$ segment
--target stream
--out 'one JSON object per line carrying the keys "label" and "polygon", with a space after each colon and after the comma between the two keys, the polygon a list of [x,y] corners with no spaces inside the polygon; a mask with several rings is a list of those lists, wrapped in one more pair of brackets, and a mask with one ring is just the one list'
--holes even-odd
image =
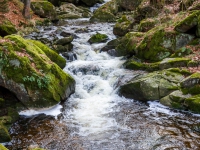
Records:
{"label": "stream", "polygon": [[13,140],[5,145],[10,149],[17,150],[25,149],[36,146],[50,150],[190,150],[196,150],[200,149],[200,115],[190,113],[176,110],[172,110],[162,105],[157,101],[152,102],[150,101],[146,103],[131,99],[127,99],[118,95],[118,85],[143,72],[139,71],[132,71],[123,69],[123,64],[126,59],[122,57],[117,57],[111,56],[105,52],[100,52],[100,49],[106,45],[106,43],[90,44],[87,42],[91,35],[97,32],[107,34],[110,40],[117,38],[112,34],[114,24],[110,23],[98,23],[90,24],[89,19],[85,18],[86,19],[67,20],[65,24],[60,26],[39,27],[40,32],[30,34],[28,38],[34,39],[39,38],[62,38],[57,31],[58,29],[76,35],[72,44],[74,45],[73,50],[78,60],[68,61],[64,70],[66,72],[73,76],[76,81],[76,89],[75,93],[63,103],[56,106],[48,110],[40,111],[29,110],[21,113],[20,119],[9,129]]}

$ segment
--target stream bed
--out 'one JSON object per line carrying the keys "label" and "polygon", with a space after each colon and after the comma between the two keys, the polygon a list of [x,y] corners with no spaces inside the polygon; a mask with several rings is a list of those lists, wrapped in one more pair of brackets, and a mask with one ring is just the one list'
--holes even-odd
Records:
{"label": "stream bed", "polygon": [[38,112],[33,110],[22,112],[19,120],[9,129],[13,140],[5,145],[10,149],[17,150],[25,149],[36,146],[50,150],[190,150],[196,150],[200,149],[200,116],[187,112],[172,110],[160,104],[156,101],[146,103],[131,99],[127,99],[119,96],[117,92],[120,82],[125,82],[136,75],[144,73],[137,71],[132,71],[123,69],[123,64],[126,59],[122,57],[115,57],[111,56],[105,52],[100,52],[100,49],[107,43],[93,44],[88,44],[88,38],[97,32],[107,34],[110,40],[117,38],[112,34],[114,24],[108,23],[98,23],[90,24],[88,19],[69,20],[62,26],[39,27],[40,32],[30,34],[28,38],[35,39],[54,38],[52,37],[63,38],[55,31],[61,30],[76,35],[72,44],[74,45],[73,52],[77,56],[77,60],[68,61],[64,71],[72,75],[76,81],[76,90],[74,94],[64,102],[48,110]]}

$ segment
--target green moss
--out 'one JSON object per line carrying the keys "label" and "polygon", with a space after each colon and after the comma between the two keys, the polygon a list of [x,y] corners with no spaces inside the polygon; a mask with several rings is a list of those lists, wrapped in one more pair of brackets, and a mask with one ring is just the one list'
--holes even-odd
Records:
{"label": "green moss", "polygon": [[109,37],[105,34],[102,34],[98,33],[94,35],[89,39],[89,41],[87,42],[92,43],[96,43],[105,42],[108,38]]}
{"label": "green moss", "polygon": [[0,98],[0,108],[4,106],[5,102],[6,101],[2,98]]}
{"label": "green moss", "polygon": [[189,109],[190,110],[196,113],[200,113],[200,95],[196,95],[192,97],[185,100],[185,103]]}
{"label": "green moss", "polygon": [[49,48],[49,47],[42,43],[38,41],[34,40],[28,40],[40,48],[51,60],[52,61],[56,63],[60,68],[64,68],[66,64],[66,60],[58,54]]}
{"label": "green moss", "polygon": [[0,145],[0,150],[9,150],[1,144]]}
{"label": "green moss", "polygon": [[0,123],[0,143],[7,142],[9,142],[11,139],[10,134],[9,136],[8,130],[5,126]]}
{"label": "green moss", "polygon": [[8,20],[4,20],[6,21],[2,21],[4,22],[0,24],[0,36],[4,36],[16,33],[17,31],[13,24],[9,21]]}
{"label": "green moss", "polygon": [[[45,50],[47,53],[49,49],[48,49],[43,45],[44,51],[40,49],[41,45],[39,42],[39,47],[34,44],[33,45],[33,41],[23,39],[22,37],[15,35],[5,37],[5,39],[8,41],[0,44],[0,52],[5,52],[8,62],[3,66],[2,71],[4,76],[7,80],[11,80],[17,83],[21,84],[21,87],[25,87],[29,96],[29,101],[18,98],[24,103],[26,103],[26,107],[44,107],[51,106],[57,103],[61,100],[67,95],[70,94],[69,89],[73,89],[74,80],[69,75],[62,71],[62,70],[59,66],[52,62],[44,52]],[[52,53],[52,56],[56,53]],[[55,56],[58,58],[60,57]]]}
{"label": "green moss", "polygon": [[139,25],[138,30],[141,32],[146,32],[155,27],[155,26],[158,21],[153,19],[145,19],[141,21]]}

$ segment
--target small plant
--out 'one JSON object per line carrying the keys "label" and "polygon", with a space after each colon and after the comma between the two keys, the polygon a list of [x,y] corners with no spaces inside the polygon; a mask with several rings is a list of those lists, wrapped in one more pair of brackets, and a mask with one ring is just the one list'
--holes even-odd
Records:
{"label": "small plant", "polygon": [[8,47],[4,46],[3,46],[2,50],[4,50],[0,52],[0,67],[7,66],[8,64],[8,56],[6,52],[7,49],[6,48]]}
{"label": "small plant", "polygon": [[40,76],[34,73],[33,76],[29,76],[23,77],[23,81],[25,82],[29,82],[34,83],[35,82],[39,88],[39,89],[46,88],[47,88],[50,82],[50,78],[46,76]]}

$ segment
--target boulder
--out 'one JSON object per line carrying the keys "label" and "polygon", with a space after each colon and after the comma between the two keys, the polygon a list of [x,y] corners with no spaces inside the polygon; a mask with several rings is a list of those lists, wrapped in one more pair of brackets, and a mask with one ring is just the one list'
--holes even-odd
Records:
{"label": "boulder", "polygon": [[58,45],[62,45],[63,46],[67,44],[70,44],[73,40],[73,36],[70,35],[70,36],[62,38],[56,41],[57,46]]}
{"label": "boulder", "polygon": [[196,72],[197,73],[194,73],[186,78],[180,83],[181,87],[185,93],[198,94],[200,94],[200,73]]}
{"label": "boulder", "polygon": [[0,3],[0,12],[5,13],[9,12],[8,1],[9,0],[1,0]]}
{"label": "boulder", "polygon": [[120,36],[124,36],[125,34],[129,32],[129,31],[132,27],[132,24],[130,20],[129,21],[125,15],[124,15],[119,19],[118,19],[116,24],[115,25],[113,29],[113,33],[116,35]]}
{"label": "boulder", "polygon": [[[74,92],[74,86],[75,82],[73,78],[69,75],[62,71],[62,69],[48,57],[48,56],[41,48],[41,43],[37,47],[38,42],[33,42],[30,40],[26,40],[21,37],[17,35],[11,35],[4,38],[0,40],[0,51],[1,55],[0,60],[1,58],[0,73],[1,71],[0,78],[0,86],[5,88],[14,93],[19,100],[28,108],[38,108],[49,107],[54,105],[58,103],[59,101],[64,100],[72,93]],[[54,56],[57,57],[59,60],[59,56]],[[46,51],[47,52],[51,50]]]}
{"label": "boulder", "polygon": [[62,5],[57,9],[58,14],[58,18],[61,19],[73,19],[82,18],[86,18],[91,17],[91,13],[89,9],[82,7],[77,7],[73,4],[71,3],[67,3]]}
{"label": "boulder", "polygon": [[58,53],[68,52],[72,50],[73,48],[73,44],[69,43],[71,44],[67,44],[63,46],[64,45],[55,45],[53,46]]}
{"label": "boulder", "polygon": [[161,98],[166,96],[172,92],[178,89],[179,86],[178,85],[179,82],[184,79],[184,75],[181,74],[172,70],[164,70],[162,71],[157,71],[140,76],[132,79],[127,83],[121,86],[119,91],[122,96],[129,98],[133,98],[133,99],[146,101],[149,100],[157,100]]}
{"label": "boulder", "polygon": [[3,150],[9,150],[1,144],[0,145],[0,149]]}
{"label": "boulder", "polygon": [[155,27],[158,22],[159,21],[154,19],[148,18],[146,19],[145,19],[141,21],[140,22],[138,29],[139,32],[146,32],[150,30]]}
{"label": "boulder", "polygon": [[116,49],[119,54],[123,56],[127,55],[131,55],[135,54],[135,56],[142,59],[151,61],[156,62],[154,61],[159,61],[170,56],[176,52],[178,50],[186,45],[194,39],[194,36],[189,34],[181,33],[175,31],[165,30],[166,29],[161,27],[157,27],[145,33],[135,32],[131,32],[127,34],[123,37],[119,43],[119,44]]}
{"label": "boulder", "polygon": [[104,1],[102,0],[81,0],[82,2],[88,6],[92,6],[96,4],[97,3],[102,3]]}
{"label": "boulder", "polygon": [[47,56],[48,58],[49,56],[50,60],[57,64],[62,70],[66,65],[66,60],[57,53],[44,44],[39,41],[33,40],[27,40],[30,41],[32,43],[33,43],[43,51]]}
{"label": "boulder", "polygon": [[129,0],[120,0],[119,2],[119,6],[124,9],[127,10],[132,10],[130,11],[136,10],[137,7],[141,4],[142,0],[133,1]]}
{"label": "boulder", "polygon": [[91,38],[87,41],[91,44],[96,43],[106,42],[108,40],[108,36],[106,34],[96,33],[96,34],[91,36]]}
{"label": "boulder", "polygon": [[187,108],[186,104],[185,106],[185,101],[186,99],[191,97],[191,94],[185,94],[181,91],[179,90],[177,90],[173,92],[168,95],[167,96],[160,99],[160,103],[171,108],[180,109],[186,110]]}
{"label": "boulder", "polygon": [[118,5],[117,0],[112,0],[103,5],[95,11],[93,15],[90,19],[91,22],[114,22],[116,19],[116,15],[118,11]]}
{"label": "boulder", "polygon": [[195,113],[200,113],[200,94],[199,94],[197,95],[196,95],[186,99],[185,102],[185,104],[189,110]]}
{"label": "boulder", "polygon": [[190,14],[186,15],[187,16],[178,23],[177,24],[175,27],[175,30],[179,32],[185,33],[187,32],[192,33],[193,31],[193,35],[196,31],[198,36],[199,36],[198,30],[199,31],[198,27],[200,18],[199,15],[200,17],[200,12],[199,10],[197,11],[192,11]]}
{"label": "boulder", "polygon": [[8,20],[4,20],[1,24],[0,22],[0,36],[4,37],[4,36],[12,34],[15,34],[17,31],[14,25]]}
{"label": "boulder", "polygon": [[31,4],[31,8],[35,14],[43,18],[48,18],[52,20],[56,20],[58,18],[56,18],[57,16],[55,8],[53,4],[47,1],[32,1]]}

